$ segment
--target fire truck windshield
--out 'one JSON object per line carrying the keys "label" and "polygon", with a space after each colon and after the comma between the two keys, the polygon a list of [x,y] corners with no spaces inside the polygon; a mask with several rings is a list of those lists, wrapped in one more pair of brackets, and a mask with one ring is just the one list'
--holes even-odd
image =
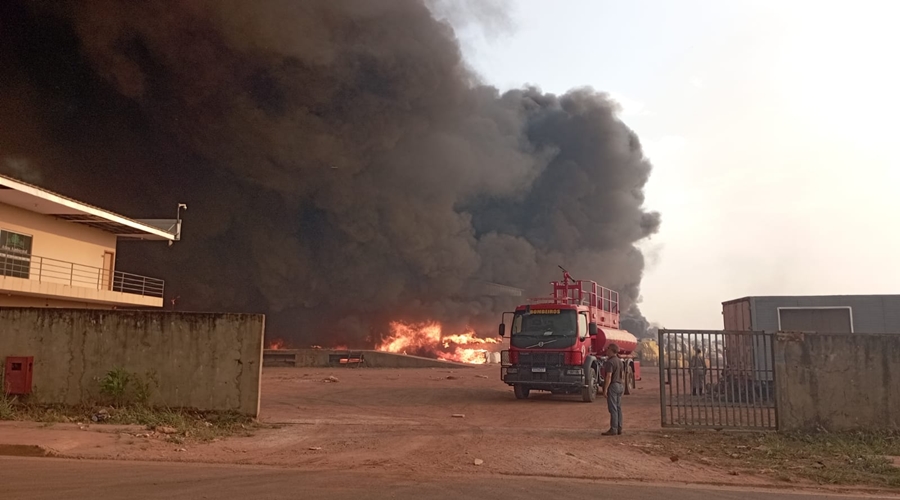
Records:
{"label": "fire truck windshield", "polygon": [[[521,311],[515,313],[511,329],[511,344],[516,347],[529,347],[541,338],[557,338],[562,337],[571,338],[573,343],[577,335],[577,319],[575,310],[550,310],[535,309],[529,312]],[[562,342],[554,342],[553,347],[560,347],[571,342],[564,341]]]}

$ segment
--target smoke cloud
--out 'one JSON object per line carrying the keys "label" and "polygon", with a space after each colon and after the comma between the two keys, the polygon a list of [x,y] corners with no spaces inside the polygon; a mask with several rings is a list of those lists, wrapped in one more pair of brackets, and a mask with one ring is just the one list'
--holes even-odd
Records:
{"label": "smoke cloud", "polygon": [[[165,278],[168,298],[180,309],[267,312],[267,331],[300,344],[361,343],[382,333],[386,320],[435,320],[484,328],[521,298],[486,293],[483,282],[504,284],[542,295],[562,264],[576,277],[592,279],[620,291],[624,308],[636,323],[644,321],[637,307],[644,261],[635,244],[658,231],[660,217],[643,209],[643,189],[651,170],[636,135],[617,118],[617,105],[605,94],[585,88],[554,96],[532,87],[503,93],[481,83],[464,63],[453,29],[430,10],[443,2],[368,0],[129,2],[110,0],[75,2],[21,0],[0,2],[0,159],[0,170],[12,176],[40,178],[42,186],[133,217],[173,217],[177,202],[187,202],[183,240],[171,247],[149,243],[121,244],[118,269]],[[488,8],[479,14],[503,22]]]}

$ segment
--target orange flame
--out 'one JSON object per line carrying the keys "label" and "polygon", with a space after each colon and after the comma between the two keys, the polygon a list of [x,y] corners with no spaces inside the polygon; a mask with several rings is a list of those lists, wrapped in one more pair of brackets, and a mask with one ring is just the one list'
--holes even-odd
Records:
{"label": "orange flame", "polygon": [[[471,329],[461,334],[443,336],[441,324],[434,322],[415,324],[399,322],[390,322],[390,333],[381,343],[376,346],[376,350],[398,353],[411,354],[458,362],[474,364],[482,364],[487,362],[487,355],[494,350],[484,348],[491,344],[498,344],[499,340],[491,338],[478,338]],[[474,345],[485,346],[480,348],[460,347],[464,345]]]}
{"label": "orange flame", "polygon": [[270,343],[268,348],[272,350],[278,350],[283,349],[285,345],[285,341],[282,339],[276,339],[271,342]]}

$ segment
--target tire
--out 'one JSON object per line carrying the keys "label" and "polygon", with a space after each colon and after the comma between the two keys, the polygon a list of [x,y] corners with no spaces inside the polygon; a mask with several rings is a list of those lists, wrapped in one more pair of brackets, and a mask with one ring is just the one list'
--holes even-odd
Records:
{"label": "tire", "polygon": [[514,391],[516,399],[527,399],[531,389],[520,384],[516,384],[514,387]]}
{"label": "tire", "polygon": [[636,388],[633,366],[626,367],[624,390],[624,395],[631,395],[631,389]]}
{"label": "tire", "polygon": [[588,378],[589,376],[587,387],[582,388],[582,400],[585,402],[591,402],[595,401],[598,390],[597,373],[596,367],[592,366],[589,373]]}

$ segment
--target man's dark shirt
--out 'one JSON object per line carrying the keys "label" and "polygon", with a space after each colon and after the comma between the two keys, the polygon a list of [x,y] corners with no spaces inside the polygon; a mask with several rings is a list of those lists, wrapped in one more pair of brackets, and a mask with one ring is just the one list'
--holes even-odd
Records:
{"label": "man's dark shirt", "polygon": [[604,370],[611,383],[619,383],[624,384],[624,369],[622,361],[617,357],[610,357],[603,364]]}

